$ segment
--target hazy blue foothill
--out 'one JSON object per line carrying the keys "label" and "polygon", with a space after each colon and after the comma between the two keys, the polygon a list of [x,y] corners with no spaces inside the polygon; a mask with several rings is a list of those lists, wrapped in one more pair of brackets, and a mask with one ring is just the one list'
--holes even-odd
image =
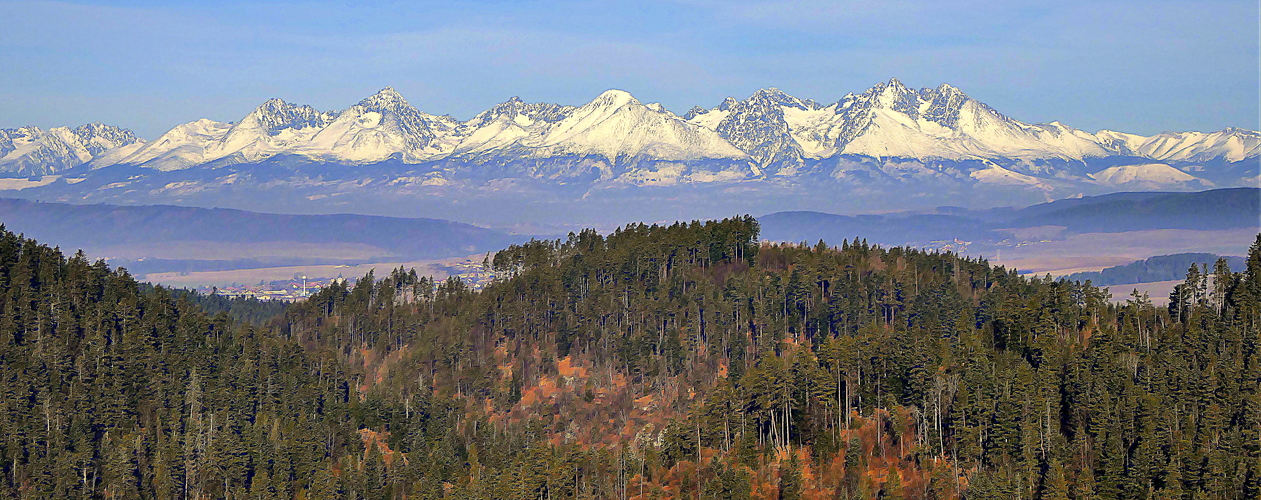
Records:
{"label": "hazy blue foothill", "polygon": [[[184,241],[204,241],[242,243],[274,242],[364,244],[384,250],[391,256],[413,259],[440,258],[498,249],[523,239],[504,232],[463,223],[435,219],[386,217],[349,214],[314,215],[273,214],[218,208],[213,209],[171,206],[75,205],[0,198],[0,220],[9,230],[46,241],[57,241],[65,248],[94,247]],[[216,270],[230,267],[204,262],[201,267],[187,270]],[[303,264],[344,262],[307,259]]]}
{"label": "hazy blue foothill", "polygon": [[1118,193],[1087,198],[1058,200],[1047,204],[1037,205],[1018,211],[1011,221],[1015,227],[1029,227],[1043,225],[1055,225],[1064,226],[1076,232],[1109,232],[1172,228],[1209,230],[1256,226],[1261,216],[1261,192],[1256,188],[1229,188],[1190,193]]}
{"label": "hazy blue foothill", "polygon": [[[449,220],[340,214],[328,215],[296,215],[158,205],[140,206],[38,202],[16,199],[0,199],[0,222],[10,230],[48,241],[58,241],[63,248],[112,249],[129,246],[134,249],[173,242],[214,242],[255,249],[248,256],[229,251],[217,256],[186,257],[173,254],[111,255],[110,263],[137,273],[213,271],[299,265],[349,265],[383,257],[394,259],[437,259],[491,251],[526,240],[529,236]],[[787,211],[758,216],[764,241],[814,243],[821,240],[834,245],[857,237],[886,246],[905,245],[961,251],[961,242],[972,255],[988,255],[993,249],[1015,245],[1014,229],[1046,227],[1056,237],[1089,232],[1122,232],[1151,229],[1225,229],[1258,227],[1261,216],[1261,188],[1232,188],[1193,193],[1123,193],[1063,200],[1021,208],[1006,207],[983,210],[944,206],[928,211],[870,215],[840,215],[811,211]],[[369,255],[328,252],[317,255],[297,251],[275,252],[277,247],[302,244],[356,246],[376,253]],[[698,209],[717,213],[752,208],[734,203],[697,204]],[[539,206],[539,210],[551,210],[559,217],[567,214],[563,201]],[[643,202],[633,190],[620,192],[625,202]],[[529,233],[540,235],[564,235],[564,227]],[[568,212],[568,217],[586,217],[588,212]],[[477,208],[469,204],[466,217]],[[265,244],[269,253],[256,250]],[[588,199],[589,208],[600,204]]]}
{"label": "hazy blue foothill", "polygon": [[[109,265],[119,268],[123,268],[135,275],[146,275],[152,273],[176,272],[183,273],[226,271],[241,269],[253,269],[274,267],[342,265],[353,265],[362,263],[366,259],[336,258],[307,258],[287,256],[271,256],[261,258],[219,259],[173,259],[144,257],[131,259],[125,258],[108,258]],[[444,257],[456,256],[460,254],[437,254]],[[410,260],[407,256],[400,258]]]}
{"label": "hazy blue foothill", "polygon": [[[1124,265],[1106,268],[1097,272],[1079,272],[1064,277],[1064,279],[1083,282],[1088,280],[1097,286],[1158,282],[1184,279],[1191,265],[1204,266],[1211,272],[1215,263],[1221,256],[1207,253],[1182,253],[1178,254],[1156,256]],[[1246,267],[1245,258],[1237,256],[1225,256],[1226,261],[1232,272],[1243,272]]]}
{"label": "hazy blue foothill", "polygon": [[852,216],[803,211],[769,213],[759,218],[763,228],[763,238],[773,241],[802,242],[813,243],[821,239],[830,244],[861,237],[872,243],[888,245],[958,239],[969,241],[1002,239],[1003,235],[994,231],[994,224],[975,217],[939,214],[856,215]]}
{"label": "hazy blue foothill", "polygon": [[958,239],[979,246],[1001,242],[1012,237],[1011,229],[1051,226],[1062,228],[1061,234],[1100,232],[1120,232],[1159,229],[1217,230],[1261,226],[1261,188],[1230,188],[1188,193],[1145,192],[1112,194],[1060,200],[1021,208],[1003,207],[986,210],[971,210],[950,206],[939,207],[932,213],[906,213],[848,216],[806,211],[778,212],[759,217],[765,240],[794,242],[835,242],[861,237],[874,244],[926,246],[933,242]]}

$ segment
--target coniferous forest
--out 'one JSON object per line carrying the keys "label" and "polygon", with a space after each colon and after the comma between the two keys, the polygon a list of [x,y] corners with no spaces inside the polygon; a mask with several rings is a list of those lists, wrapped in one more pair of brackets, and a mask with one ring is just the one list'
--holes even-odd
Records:
{"label": "coniferous forest", "polygon": [[126,273],[0,230],[0,497],[114,499],[1048,499],[1261,499],[1261,236],[1248,255],[1246,272],[1193,267],[1164,308],[1139,295],[1117,305],[1089,283],[1030,278],[970,257],[845,241],[836,246],[761,244],[753,217],[660,226],[630,225],[606,236],[587,230],[560,241],[534,241],[498,252],[488,262],[500,278],[479,292],[454,279],[438,282],[401,269],[326,289],[263,320],[267,308],[141,285]]}

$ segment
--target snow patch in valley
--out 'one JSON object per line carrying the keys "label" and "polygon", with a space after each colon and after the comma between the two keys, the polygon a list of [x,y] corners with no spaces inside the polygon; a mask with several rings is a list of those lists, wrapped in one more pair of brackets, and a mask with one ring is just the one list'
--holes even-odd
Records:
{"label": "snow patch in valley", "polygon": [[62,176],[57,175],[46,175],[38,178],[38,180],[23,178],[0,178],[0,190],[20,190],[45,186],[51,184]]}
{"label": "snow patch in valley", "polygon": [[1124,186],[1136,186],[1151,189],[1156,189],[1168,187],[1181,187],[1197,182],[1210,186],[1213,184],[1186,173],[1166,164],[1152,163],[1154,164],[1125,165],[1112,167],[1087,176],[1102,184],[1119,187]]}
{"label": "snow patch in valley", "polygon": [[1038,178],[1006,169],[995,164],[990,163],[988,168],[977,170],[970,173],[971,177],[984,184],[988,184],[1008,186],[1014,186],[1033,187],[1049,191],[1052,187],[1042,182]]}
{"label": "snow patch in valley", "polygon": [[643,186],[674,186],[686,181],[684,174],[686,167],[681,164],[657,164],[655,170],[636,170],[628,172],[621,177],[621,181],[626,183]]}

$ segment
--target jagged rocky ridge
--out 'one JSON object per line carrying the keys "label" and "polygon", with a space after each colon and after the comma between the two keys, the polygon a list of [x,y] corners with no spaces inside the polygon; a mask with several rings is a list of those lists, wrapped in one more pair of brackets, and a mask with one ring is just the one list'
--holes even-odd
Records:
{"label": "jagged rocky ridge", "polygon": [[0,172],[25,176],[39,176],[51,174],[69,169],[103,156],[105,153],[143,142],[132,131],[98,123],[92,123],[73,128],[59,127],[46,130],[31,126],[12,129],[0,129]]}
{"label": "jagged rocky ridge", "polygon": [[[139,172],[187,172],[164,177],[163,187],[151,186],[147,191],[205,189],[210,178],[237,185],[256,172],[250,165],[288,168],[295,172],[309,164],[354,166],[354,176],[399,189],[427,189],[445,186],[483,186],[503,179],[590,186],[651,186],[716,185],[745,182],[781,185],[934,186],[957,190],[978,187],[1017,188],[1043,195],[1126,190],[1183,189],[1255,184],[1261,145],[1259,132],[1231,128],[1211,133],[1169,132],[1150,137],[1105,130],[1092,134],[1057,122],[1030,125],[1006,116],[949,85],[915,90],[894,79],[828,104],[794,97],[774,88],[759,90],[745,100],[729,98],[710,110],[698,107],[679,117],[658,104],[644,104],[622,90],[609,90],[583,106],[523,102],[515,97],[463,122],[419,110],[389,87],[343,111],[323,111],[273,98],[233,124],[202,120],[180,125],[153,141],[144,142],[125,130],[100,125],[45,131],[29,128],[0,131],[0,171],[12,176],[66,174],[78,179],[120,166]],[[270,178],[273,184],[322,182],[302,173],[287,179]]]}

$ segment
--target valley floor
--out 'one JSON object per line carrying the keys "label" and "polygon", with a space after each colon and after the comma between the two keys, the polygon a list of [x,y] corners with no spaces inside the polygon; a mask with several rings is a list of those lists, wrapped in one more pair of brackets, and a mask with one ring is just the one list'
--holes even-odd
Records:
{"label": "valley floor", "polygon": [[1087,233],[1072,235],[1062,239],[1035,242],[1014,248],[1003,248],[988,258],[991,263],[1017,269],[1026,274],[1061,276],[1083,271],[1097,271],[1110,266],[1119,265],[1157,255],[1191,252],[1202,252],[1223,255],[1245,255],[1261,228],[1253,227],[1223,230],[1201,231],[1178,229],[1166,229],[1112,233]]}

